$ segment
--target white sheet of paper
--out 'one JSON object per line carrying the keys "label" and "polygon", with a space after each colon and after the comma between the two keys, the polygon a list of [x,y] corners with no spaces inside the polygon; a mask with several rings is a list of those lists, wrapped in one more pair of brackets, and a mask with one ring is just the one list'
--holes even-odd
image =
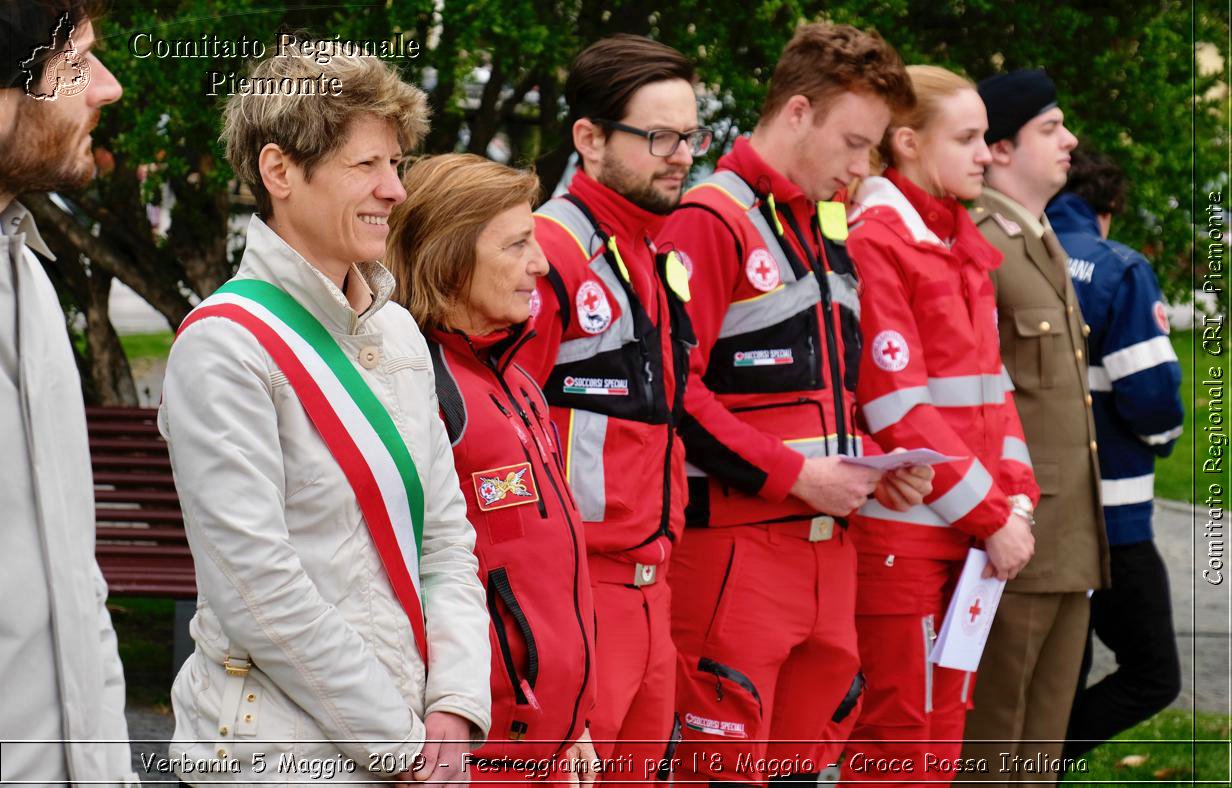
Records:
{"label": "white sheet of paper", "polygon": [[883,471],[887,471],[903,467],[915,465],[934,465],[959,460],[964,458],[944,455],[930,449],[924,448],[889,454],[857,457],[844,455],[840,455],[840,459],[844,462]]}
{"label": "white sheet of paper", "polygon": [[929,656],[929,661],[944,667],[971,672],[977,670],[999,602],[1005,586],[1005,580],[980,577],[988,562],[987,555],[983,550],[972,548],[969,552],[940,631]]}

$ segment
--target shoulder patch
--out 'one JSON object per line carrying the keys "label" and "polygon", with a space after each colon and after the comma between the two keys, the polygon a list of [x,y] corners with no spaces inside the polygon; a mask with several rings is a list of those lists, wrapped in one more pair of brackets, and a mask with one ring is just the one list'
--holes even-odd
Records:
{"label": "shoulder patch", "polygon": [[876,335],[871,344],[872,359],[879,368],[892,372],[898,372],[905,368],[908,364],[910,356],[909,349],[902,334],[893,330],[883,330]]}
{"label": "shoulder patch", "polygon": [[767,292],[774,290],[780,283],[780,275],[777,263],[767,249],[759,247],[751,252],[745,263],[745,272],[748,280],[758,291]]}
{"label": "shoulder patch", "polygon": [[1006,234],[1012,237],[1018,236],[1022,234],[1022,230],[1019,224],[1005,217],[998,212],[993,214],[994,219]]}
{"label": "shoulder patch", "polygon": [[596,282],[586,279],[579,288],[575,296],[575,303],[581,329],[590,334],[596,334],[601,333],[609,327],[612,321],[612,307],[603,288]]}
{"label": "shoulder patch", "polygon": [[534,503],[540,500],[529,461],[516,464],[471,473],[477,501],[480,510],[485,512],[524,504]]}

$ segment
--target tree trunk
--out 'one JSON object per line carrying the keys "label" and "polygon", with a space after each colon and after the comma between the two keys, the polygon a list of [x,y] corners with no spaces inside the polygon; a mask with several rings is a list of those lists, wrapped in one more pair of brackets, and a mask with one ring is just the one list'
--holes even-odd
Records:
{"label": "tree trunk", "polygon": [[128,360],[109,317],[108,310],[112,276],[96,270],[88,278],[89,299],[84,311],[86,322],[85,332],[90,359],[91,375],[100,405],[135,407],[139,404],[136,387]]}

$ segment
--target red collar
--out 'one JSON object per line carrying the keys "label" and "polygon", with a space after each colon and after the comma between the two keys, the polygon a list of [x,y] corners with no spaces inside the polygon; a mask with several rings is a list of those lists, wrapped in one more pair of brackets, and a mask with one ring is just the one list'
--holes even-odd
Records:
{"label": "red collar", "polygon": [[490,357],[503,369],[530,334],[530,321],[482,335],[470,335],[458,330],[435,328],[430,329],[427,334],[434,341],[453,352],[459,354],[471,353],[484,362]]}
{"label": "red collar", "polygon": [[883,174],[904,196],[917,211],[927,227],[940,238],[952,242],[951,252],[960,257],[965,257],[981,267],[991,270],[999,266],[1003,255],[982,237],[962,203],[954,197],[939,198],[929,194],[922,188],[893,168],[887,168]]}
{"label": "red collar", "polygon": [[626,243],[656,237],[668,217],[641,208],[611,189],[595,180],[580,169],[575,172],[568,188],[570,193],[581,200],[589,208],[604,231]]}
{"label": "red collar", "polygon": [[731,151],[720,159],[717,164],[718,168],[731,170],[740,176],[760,194],[772,193],[778,203],[787,203],[798,199],[805,200],[805,195],[795,183],[769,165],[755,150],[747,138],[739,137],[735,142]]}

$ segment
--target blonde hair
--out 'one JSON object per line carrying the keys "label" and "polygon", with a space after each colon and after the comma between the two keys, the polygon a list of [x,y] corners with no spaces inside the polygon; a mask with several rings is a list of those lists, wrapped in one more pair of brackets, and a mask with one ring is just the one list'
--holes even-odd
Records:
{"label": "blonde hair", "polygon": [[280,44],[276,54],[259,63],[251,70],[251,91],[231,95],[225,106],[220,140],[225,146],[226,156],[238,177],[248,185],[256,198],[258,213],[268,218],[273,206],[257,166],[264,145],[274,142],[311,178],[313,169],[345,144],[352,120],[366,114],[392,123],[404,152],[414,148],[428,131],[429,111],[424,91],[402,80],[393,66],[375,57],[345,54],[339,43],[319,40]]}
{"label": "blonde hair", "polygon": [[385,262],[398,280],[394,299],[409,310],[422,329],[447,327],[446,318],[452,307],[462,302],[470,285],[476,261],[476,241],[490,220],[504,211],[525,203],[533,206],[539,195],[539,179],[532,170],[513,169],[473,154],[446,154],[419,158],[405,173],[402,181],[408,197],[391,212]]}
{"label": "blonde hair", "polygon": [[936,117],[943,99],[965,89],[976,90],[975,84],[965,77],[941,67],[929,65],[913,65],[906,68],[916,100],[914,108],[894,110],[891,121],[874,155],[874,171],[896,164],[892,142],[893,133],[899,128],[924,129]]}

